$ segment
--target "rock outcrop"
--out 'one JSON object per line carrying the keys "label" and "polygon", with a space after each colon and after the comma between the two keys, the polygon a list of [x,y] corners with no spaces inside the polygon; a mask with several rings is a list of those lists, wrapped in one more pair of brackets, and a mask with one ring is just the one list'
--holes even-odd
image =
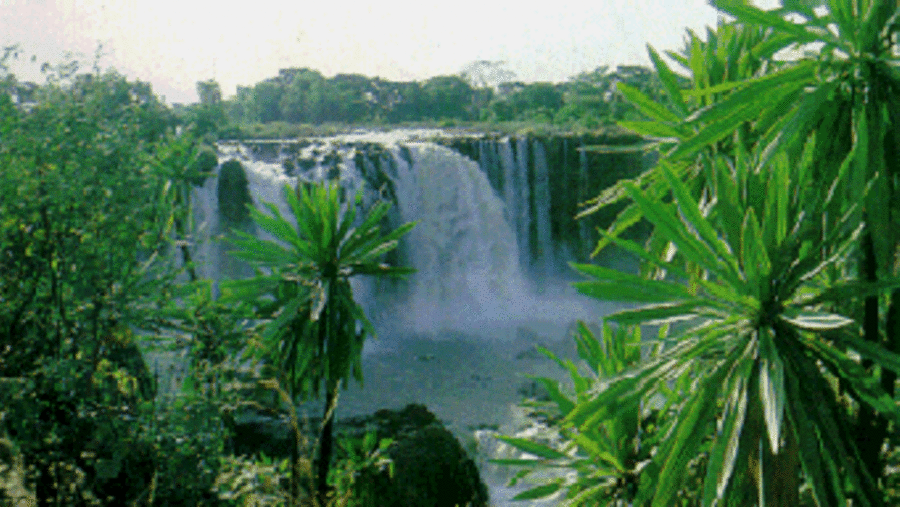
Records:
{"label": "rock outcrop", "polygon": [[[423,405],[410,404],[401,410],[380,410],[373,415],[339,420],[336,426],[338,438],[361,438],[366,432],[374,432],[378,439],[389,438],[394,440],[386,452],[395,465],[392,478],[387,471],[366,476],[357,486],[366,489],[368,497],[378,499],[378,505],[389,507],[453,507],[465,505],[475,507],[488,505],[487,488],[481,479],[476,465],[453,434]],[[261,452],[267,455],[284,458],[289,456],[292,437],[289,424],[286,418],[279,419],[257,415],[236,418],[232,448],[236,455],[253,455]],[[308,438],[314,438],[311,429],[317,428],[319,421],[309,420],[303,425]]]}

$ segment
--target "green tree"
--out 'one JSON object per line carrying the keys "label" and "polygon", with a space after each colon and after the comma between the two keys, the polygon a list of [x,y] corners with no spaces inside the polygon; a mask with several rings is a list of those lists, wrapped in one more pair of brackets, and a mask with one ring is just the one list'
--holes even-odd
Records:
{"label": "green tree", "polygon": [[472,102],[474,91],[464,78],[457,76],[437,76],[428,80],[421,86],[427,100],[424,112],[424,118],[433,119],[470,119],[469,106]]}
{"label": "green tree", "polygon": [[281,76],[285,82],[285,91],[281,101],[282,118],[286,121],[312,123],[320,120],[320,116],[317,104],[323,83],[327,80],[319,72],[305,68],[299,69],[282,69]]}
{"label": "green tree", "polygon": [[191,107],[191,120],[198,135],[202,135],[208,132],[216,133],[220,128],[224,128],[227,124],[227,118],[222,100],[222,95],[220,85],[214,80],[210,79],[205,81],[198,81],[196,87],[199,99],[199,103]]}
{"label": "green tree", "polygon": [[281,120],[281,113],[280,104],[284,90],[281,85],[277,80],[266,80],[255,85],[252,89],[250,105],[250,109],[251,117],[255,120],[263,123]]}
{"label": "green tree", "polygon": [[[39,504],[86,502],[91,495],[112,496],[117,501],[128,501],[151,479],[140,470],[105,466],[120,461],[136,433],[131,421],[155,390],[135,343],[134,329],[153,329],[158,322],[153,310],[173,287],[174,274],[166,257],[175,205],[166,191],[169,181],[160,156],[170,116],[145,84],[111,73],[76,76],[66,82],[54,81],[36,90],[34,103],[18,109],[8,100],[0,101],[0,271],[0,383],[17,386],[4,392],[0,405],[6,413],[0,433],[8,432],[24,458],[27,484],[33,488]],[[134,448],[133,463],[144,462],[143,449]],[[130,482],[121,480],[133,472]]]}
{"label": "green tree", "polygon": [[[374,334],[374,330],[359,304],[353,299],[350,278],[361,275],[396,276],[411,273],[412,269],[388,266],[380,261],[382,255],[396,248],[399,239],[413,227],[414,223],[407,223],[386,234],[381,234],[381,224],[390,206],[387,202],[376,204],[357,223],[357,209],[362,203],[359,196],[355,203],[342,203],[340,188],[335,184],[300,184],[294,189],[285,186],[285,197],[294,216],[292,221],[282,216],[274,205],[268,204],[271,216],[251,208],[251,215],[258,226],[275,236],[276,241],[262,240],[241,231],[236,231],[234,256],[266,269],[268,273],[249,280],[233,281],[223,285],[223,297],[254,302],[256,315],[267,320],[258,350],[263,358],[275,364],[279,383],[288,386],[293,400],[310,395],[317,396],[324,387],[326,397],[319,446],[316,490],[320,501],[324,501],[328,490],[327,480],[333,446],[333,417],[340,384],[346,386],[351,375],[358,381],[362,381],[361,354],[365,336]],[[296,501],[299,491],[298,448],[292,450],[292,496]]]}

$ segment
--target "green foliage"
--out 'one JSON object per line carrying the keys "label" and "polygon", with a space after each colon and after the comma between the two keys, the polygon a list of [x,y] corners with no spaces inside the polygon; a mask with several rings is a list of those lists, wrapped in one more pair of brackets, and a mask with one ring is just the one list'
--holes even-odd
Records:
{"label": "green foliage", "polygon": [[[348,278],[359,275],[395,276],[410,273],[410,269],[393,267],[378,262],[381,256],[396,247],[398,239],[408,232],[414,224],[406,224],[385,235],[380,232],[382,220],[389,209],[389,203],[378,203],[356,224],[356,208],[361,202],[346,205],[342,203],[339,188],[334,185],[301,185],[295,190],[285,187],[285,196],[294,215],[293,223],[284,218],[273,204],[267,204],[271,216],[251,208],[251,215],[257,225],[273,235],[277,241],[261,240],[242,231],[236,231],[234,256],[272,271],[252,279],[231,281],[222,285],[223,299],[252,301],[256,315],[271,320],[265,327],[260,352],[266,357],[280,357],[279,371],[291,379],[288,383],[297,394],[316,395],[324,378],[328,379],[327,390],[348,379],[351,370],[359,380],[361,374],[358,361],[365,334],[373,334],[373,328],[352,296]],[[326,326],[329,341],[321,340],[318,333],[319,326]],[[326,308],[333,309],[333,320],[323,319]],[[361,333],[356,330],[358,322],[362,327]]]}
{"label": "green foliage", "polygon": [[[130,82],[115,73],[51,76],[50,84],[33,89],[27,107],[4,100],[0,124],[0,266],[0,333],[4,338],[0,355],[0,383],[17,387],[2,390],[3,419],[0,434],[9,435],[24,466],[22,479],[39,504],[56,503],[93,505],[130,502],[155,489],[159,494],[166,490],[167,478],[156,466],[174,455],[146,434],[140,421],[151,421],[156,387],[137,346],[135,330],[153,331],[162,323],[158,311],[173,290],[176,273],[165,257],[180,207],[186,205],[173,190],[173,180],[186,177],[185,171],[195,147],[192,137],[170,138],[171,114],[142,82]],[[200,460],[196,447],[189,456]]]}
{"label": "green foliage", "polygon": [[[491,123],[517,121],[593,130],[618,120],[635,118],[636,110],[616,89],[615,83],[624,83],[657,100],[667,100],[662,82],[654,70],[639,66],[620,66],[612,71],[604,67],[574,77],[561,84],[508,82],[509,75],[492,67],[492,62],[477,62],[468,72],[457,76],[437,76],[422,82],[396,82],[353,74],[340,74],[328,79],[315,70],[304,68],[281,69],[278,75],[249,87],[238,87],[236,96],[222,104],[231,125],[218,128],[219,135],[229,137],[291,137],[296,125],[349,124],[435,124],[448,127],[477,120]],[[681,84],[685,79],[672,73],[666,78]],[[483,72],[495,73],[500,79],[488,79]],[[261,127],[259,123],[285,126]]]}
{"label": "green foliage", "polygon": [[[265,319],[259,342],[253,347],[256,356],[275,365],[277,382],[288,386],[293,401],[302,396],[318,396],[324,380],[326,396],[320,450],[318,495],[324,499],[331,456],[333,415],[339,384],[347,385],[350,375],[362,382],[361,355],[365,335],[375,335],[374,330],[359,304],[354,300],[349,279],[359,275],[394,276],[410,273],[411,269],[388,266],[380,261],[383,255],[397,247],[399,239],[413,227],[413,223],[405,224],[386,234],[381,234],[381,224],[391,204],[378,203],[357,220],[357,208],[362,205],[361,194],[351,203],[343,202],[339,185],[299,183],[295,190],[285,186],[285,198],[294,216],[292,222],[282,216],[275,205],[267,204],[271,216],[251,208],[251,216],[259,227],[273,235],[276,241],[262,240],[236,229],[234,256],[267,270],[253,279],[222,283],[223,298],[244,302],[252,306],[255,317]],[[296,493],[298,473],[295,469],[292,490]]]}
{"label": "green foliage", "polygon": [[329,482],[335,490],[334,499],[340,499],[345,498],[346,505],[354,507],[376,507],[383,504],[379,497],[375,486],[377,477],[384,472],[393,477],[394,463],[387,454],[387,449],[394,441],[386,438],[379,441],[374,432],[368,432],[361,438],[356,438],[345,436],[338,441],[337,464],[330,472]]}
{"label": "green foliage", "polygon": [[[686,88],[652,47],[649,52],[668,100],[664,102],[624,82],[618,88],[650,121],[625,121],[621,125],[656,139],[662,162],[633,181],[622,181],[587,204],[586,215],[619,200],[628,205],[600,241],[595,253],[612,244],[642,259],[641,274],[624,273],[591,264],[573,265],[589,280],[574,284],[581,293],[597,298],[639,304],[607,318],[622,325],[665,324],[658,350],[636,367],[607,379],[584,397],[558,405],[565,415],[555,427],[575,430],[564,444],[573,446],[610,418],[631,420],[619,410],[669,394],[673,384],[687,386],[660,417],[659,440],[641,467],[634,505],[675,505],[693,496],[703,505],[798,505],[802,500],[820,505],[884,505],[887,480],[880,451],[888,431],[900,422],[894,386],[900,366],[900,329],[894,321],[898,297],[895,176],[897,172],[896,139],[896,6],[891,2],[835,0],[815,12],[803,2],[785,2],[785,8],[765,12],[744,2],[718,2],[718,7],[736,18],[701,38],[691,33],[685,51],[668,55],[692,74]],[[620,234],[643,218],[655,227],[646,245],[620,239]],[[797,44],[806,52],[797,60],[775,60],[774,54]],[[699,486],[684,472],[706,462]],[[561,483],[543,486],[539,493],[562,488]]]}
{"label": "green foliage", "polygon": [[[651,451],[660,437],[656,422],[665,411],[658,407],[648,408],[637,399],[618,405],[615,413],[600,417],[589,426],[581,426],[568,422],[567,417],[594,393],[602,389],[608,380],[639,364],[641,357],[641,335],[638,329],[614,328],[605,323],[598,338],[586,324],[579,323],[575,338],[579,357],[590,374],[585,375],[573,361],[560,359],[545,349],[539,349],[569,373],[574,392],[570,393],[562,383],[546,378],[535,379],[547,390],[549,402],[532,401],[525,404],[533,409],[532,417],[547,422],[549,426],[540,439],[499,436],[500,440],[536,458],[492,460],[497,464],[526,468],[511,481],[513,485],[533,474],[542,479],[539,485],[518,494],[515,500],[544,498],[564,491],[562,505],[618,505],[635,500],[641,470],[651,458]],[[548,478],[543,474],[547,468],[575,471],[575,475],[562,478]],[[676,396],[665,393],[670,399]]]}

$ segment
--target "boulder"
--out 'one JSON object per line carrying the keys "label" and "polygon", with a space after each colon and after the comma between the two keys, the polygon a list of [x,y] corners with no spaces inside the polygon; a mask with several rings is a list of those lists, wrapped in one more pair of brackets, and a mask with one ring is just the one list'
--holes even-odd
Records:
{"label": "boulder", "polygon": [[[365,488],[367,496],[378,500],[378,505],[388,507],[447,507],[466,506],[475,507],[488,505],[488,494],[475,463],[452,433],[423,405],[411,404],[400,410],[380,410],[369,416],[349,418],[336,421],[336,438],[360,438],[368,432],[374,432],[378,439],[390,438],[394,441],[386,451],[394,464],[393,478],[385,471],[375,474],[367,474],[356,484],[361,488]],[[285,458],[290,455],[291,436],[289,421],[285,418],[268,417],[261,414],[244,414],[235,418],[232,446],[235,455],[255,455],[262,452],[270,456]],[[302,424],[309,440],[314,442],[319,421],[310,418]]]}

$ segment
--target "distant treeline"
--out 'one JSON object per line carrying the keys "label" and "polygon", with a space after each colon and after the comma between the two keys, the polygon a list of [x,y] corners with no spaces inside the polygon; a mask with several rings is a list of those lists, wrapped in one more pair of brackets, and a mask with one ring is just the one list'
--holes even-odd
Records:
{"label": "distant treeline", "polygon": [[276,122],[303,124],[343,123],[392,124],[423,122],[500,122],[521,121],[552,124],[569,127],[594,128],[636,115],[634,108],[619,94],[615,83],[624,82],[637,88],[655,100],[664,101],[665,97],[656,72],[644,66],[619,66],[614,69],[603,67],[578,75],[563,83],[505,81],[490,85],[475,73],[433,77],[425,81],[398,82],[355,74],[338,74],[330,78],[308,68],[281,69],[278,75],[264,80],[252,86],[239,86],[234,97],[223,99],[219,84],[213,80],[198,82],[199,103],[176,108],[182,115],[193,120],[202,128],[222,131],[221,127]]}

